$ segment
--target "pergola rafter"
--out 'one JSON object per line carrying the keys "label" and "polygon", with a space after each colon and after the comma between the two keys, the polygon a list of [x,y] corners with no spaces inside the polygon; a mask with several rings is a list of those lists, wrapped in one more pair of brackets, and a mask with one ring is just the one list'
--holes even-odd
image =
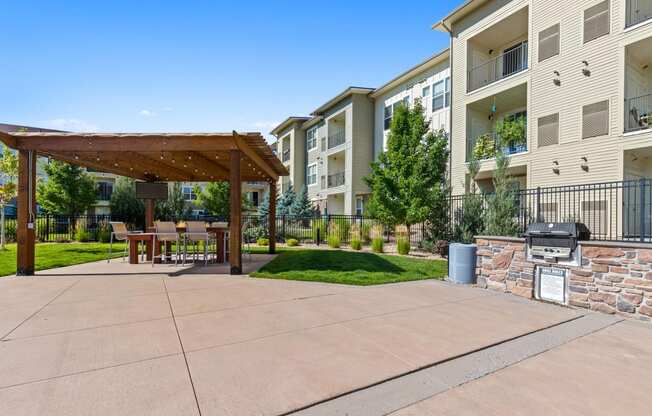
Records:
{"label": "pergola rafter", "polygon": [[[75,133],[59,132],[24,132],[0,133],[0,141],[19,152],[19,175],[17,236],[18,242],[18,274],[29,275],[34,273],[35,215],[35,196],[36,156],[43,156],[97,170],[146,181],[172,181],[195,182],[227,181],[231,183],[230,262],[232,274],[239,274],[241,270],[241,236],[240,221],[241,181],[268,181],[273,195],[278,177],[288,175],[288,171],[272,151],[259,133],[234,133]],[[276,198],[270,198],[270,214],[274,213]],[[270,241],[276,239],[273,225],[270,229]],[[149,211],[146,216],[149,222],[154,214]],[[153,204],[147,202],[148,211],[152,210]],[[270,252],[274,252],[274,245],[270,243]]]}

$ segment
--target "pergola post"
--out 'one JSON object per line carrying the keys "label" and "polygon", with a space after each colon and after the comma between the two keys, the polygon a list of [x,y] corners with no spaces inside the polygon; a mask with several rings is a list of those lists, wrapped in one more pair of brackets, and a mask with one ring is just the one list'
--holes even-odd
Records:
{"label": "pergola post", "polygon": [[277,189],[277,185],[274,181],[274,183],[270,183],[269,200],[268,218],[269,230],[269,254],[275,254],[276,248],[276,209]]}
{"label": "pergola post", "polygon": [[153,199],[146,199],[145,202],[145,229],[146,233],[149,228],[154,226],[154,220],[155,200]]}
{"label": "pergola post", "polygon": [[36,161],[37,157],[34,151],[19,150],[19,155],[18,189],[17,198],[17,275],[24,276],[33,275],[35,270],[35,247],[36,193]]}
{"label": "pergola post", "polygon": [[241,188],[241,154],[239,150],[230,150],[230,225],[229,248],[230,275],[238,275],[242,273],[241,238],[242,238],[241,225],[241,207],[242,203]]}

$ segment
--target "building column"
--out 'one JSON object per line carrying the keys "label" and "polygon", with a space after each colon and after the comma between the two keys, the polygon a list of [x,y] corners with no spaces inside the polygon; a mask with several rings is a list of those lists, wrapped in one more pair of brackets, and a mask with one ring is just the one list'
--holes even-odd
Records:
{"label": "building column", "polygon": [[19,167],[17,201],[17,275],[22,276],[26,276],[33,275],[35,270],[35,239],[36,217],[36,162],[37,156],[34,151],[19,150]]}
{"label": "building column", "polygon": [[277,183],[270,183],[269,202],[268,216],[269,236],[269,254],[275,254],[276,250],[276,210],[277,188]]}
{"label": "building column", "polygon": [[241,207],[242,203],[241,186],[241,154],[239,150],[230,150],[230,225],[229,248],[230,275],[238,275],[242,274],[242,266],[241,243],[242,234],[241,227]]}
{"label": "building column", "polygon": [[145,202],[145,231],[146,233],[149,228],[154,226],[154,218],[155,204],[155,200],[153,199],[146,199]]}

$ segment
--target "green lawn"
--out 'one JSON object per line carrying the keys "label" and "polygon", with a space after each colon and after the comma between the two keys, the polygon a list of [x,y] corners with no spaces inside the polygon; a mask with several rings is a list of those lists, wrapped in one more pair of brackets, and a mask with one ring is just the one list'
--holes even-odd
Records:
{"label": "green lawn", "polygon": [[[36,245],[36,270],[43,270],[65,266],[101,260],[107,258],[109,244],[103,243],[40,243]],[[16,244],[8,244],[6,250],[0,252],[0,276],[13,275],[16,271]],[[124,244],[113,244],[113,257],[121,257],[124,249]]]}
{"label": "green lawn", "polygon": [[281,252],[276,258],[257,272],[251,274],[251,277],[311,281],[357,285],[371,285],[428,279],[443,279],[447,273],[447,262],[442,260],[427,260],[405,257],[334,250],[316,250],[294,249]]}

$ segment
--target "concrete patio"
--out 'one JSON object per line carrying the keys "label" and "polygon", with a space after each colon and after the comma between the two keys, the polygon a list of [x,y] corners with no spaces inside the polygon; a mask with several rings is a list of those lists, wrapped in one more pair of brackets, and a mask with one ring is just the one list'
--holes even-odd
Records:
{"label": "concrete patio", "polygon": [[[529,301],[493,292],[434,281],[426,281],[371,287],[356,287],[229,276],[227,268],[184,268],[171,266],[129,265],[119,262],[92,263],[43,272],[33,277],[8,277],[0,280],[0,415],[196,415],[281,415],[433,365],[577,319],[588,313]],[[462,391],[487,401],[486,410],[509,387],[518,400],[514,401],[527,407],[527,396],[550,375],[560,388],[554,368],[570,372],[562,363],[592,347],[588,337],[532,359],[456,389],[433,404],[424,402],[403,410],[404,414],[432,414],[443,399],[448,408],[459,408],[471,415],[477,408],[454,391]],[[637,355],[640,369],[632,368],[630,389],[643,388],[644,376],[652,371],[652,330],[646,326],[633,328],[621,323],[591,336],[620,337],[604,361],[606,371],[614,370],[607,361],[628,353]],[[256,254],[242,263],[246,272],[256,269],[272,257]],[[627,347],[628,338],[649,339],[647,350]],[[562,358],[551,365],[545,361],[553,353]],[[634,395],[649,410],[651,400]],[[514,388],[525,391],[520,398]]]}

